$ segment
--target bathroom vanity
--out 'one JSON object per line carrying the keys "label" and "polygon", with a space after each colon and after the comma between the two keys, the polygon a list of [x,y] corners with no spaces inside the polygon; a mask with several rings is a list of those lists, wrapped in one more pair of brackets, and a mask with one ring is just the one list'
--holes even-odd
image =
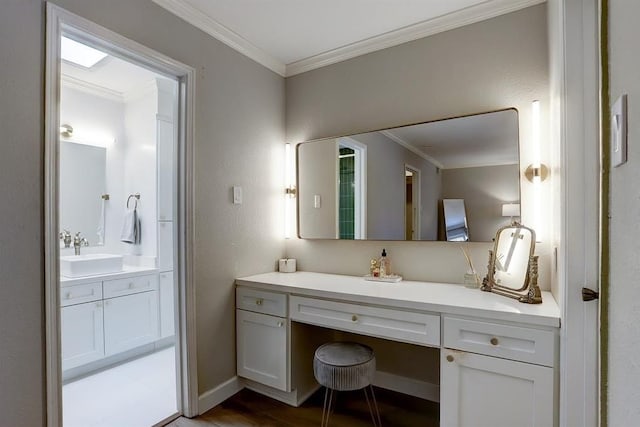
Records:
{"label": "bathroom vanity", "polygon": [[171,273],[161,273],[155,268],[125,266],[122,272],[78,278],[61,277],[60,303],[61,321],[62,365],[65,379],[107,366],[171,343],[174,329],[172,286],[173,277]]}
{"label": "bathroom vanity", "polygon": [[[311,367],[313,353],[316,347],[331,338],[332,331],[342,331],[435,349],[440,353],[440,384],[426,384],[381,372],[376,377],[376,385],[440,402],[440,422],[442,426],[486,425],[499,426],[557,426],[559,326],[560,311],[551,293],[542,291],[543,304],[530,305],[490,293],[451,284],[405,281],[398,283],[369,282],[360,277],[306,272],[290,273],[266,273],[236,279],[237,351],[237,372],[249,388],[297,407],[318,388]],[[439,369],[436,365],[423,369]]]}

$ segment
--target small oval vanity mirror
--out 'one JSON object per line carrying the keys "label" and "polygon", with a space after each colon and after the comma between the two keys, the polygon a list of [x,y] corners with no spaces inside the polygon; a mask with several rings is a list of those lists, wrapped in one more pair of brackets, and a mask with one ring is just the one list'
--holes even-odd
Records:
{"label": "small oval vanity mirror", "polygon": [[483,282],[482,290],[497,293],[509,297],[517,299],[522,302],[535,304],[542,302],[541,293],[537,283],[538,273],[537,258],[534,254],[535,248],[535,231],[518,223],[514,223],[499,229],[496,236],[493,250],[489,251],[488,273]]}

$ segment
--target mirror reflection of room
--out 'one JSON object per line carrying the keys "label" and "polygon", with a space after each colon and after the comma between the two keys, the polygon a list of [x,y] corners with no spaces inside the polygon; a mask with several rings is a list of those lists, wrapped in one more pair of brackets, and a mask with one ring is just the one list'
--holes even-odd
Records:
{"label": "mirror reflection of room", "polygon": [[298,195],[299,233],[302,238],[321,239],[422,240],[490,242],[496,230],[517,218],[503,216],[503,206],[518,204],[520,199],[519,164],[518,111],[513,108],[488,113],[476,114],[336,138],[311,141],[298,145]]}

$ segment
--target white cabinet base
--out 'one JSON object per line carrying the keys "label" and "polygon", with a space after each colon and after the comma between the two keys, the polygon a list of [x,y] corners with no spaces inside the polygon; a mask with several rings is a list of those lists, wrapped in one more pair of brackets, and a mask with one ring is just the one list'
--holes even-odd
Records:
{"label": "white cabinet base", "polygon": [[63,370],[73,368],[99,359],[104,357],[103,314],[103,305],[102,301],[74,305],[61,308],[61,330],[62,366]]}
{"label": "white cabinet base", "polygon": [[110,355],[125,351],[141,345],[149,343],[157,339],[159,335],[159,328],[158,295],[156,290],[137,294],[108,299],[104,301],[105,352]]}
{"label": "white cabinet base", "polygon": [[441,394],[440,425],[444,427],[554,427],[554,377],[553,368],[519,362],[493,357],[446,349],[441,349]]}
{"label": "white cabinet base", "polygon": [[259,383],[284,391],[289,391],[288,368],[287,320],[283,318],[240,310],[236,310],[237,316],[237,368],[238,376],[253,380]]}

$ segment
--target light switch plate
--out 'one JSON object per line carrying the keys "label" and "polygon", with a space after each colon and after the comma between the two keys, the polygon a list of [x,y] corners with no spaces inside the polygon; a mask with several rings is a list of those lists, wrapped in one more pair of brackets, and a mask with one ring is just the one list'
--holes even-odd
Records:
{"label": "light switch plate", "polygon": [[238,186],[233,186],[233,204],[242,204],[242,187]]}
{"label": "light switch plate", "polygon": [[613,105],[611,111],[611,167],[617,167],[627,162],[627,96],[626,94],[619,97],[617,101]]}

